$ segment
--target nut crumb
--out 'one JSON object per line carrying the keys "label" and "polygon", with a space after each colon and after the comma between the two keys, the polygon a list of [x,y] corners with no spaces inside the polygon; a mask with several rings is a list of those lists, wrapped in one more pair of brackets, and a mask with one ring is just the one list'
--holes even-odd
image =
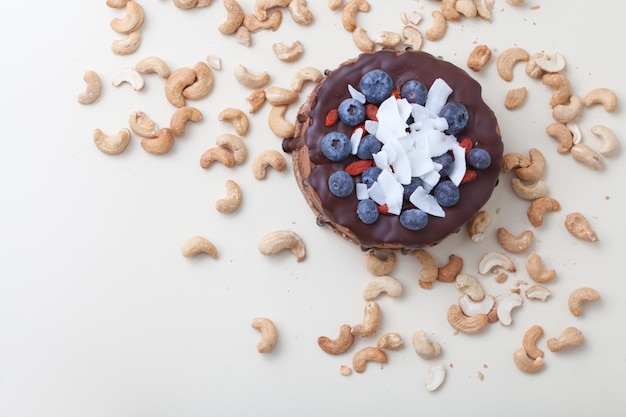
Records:
{"label": "nut crumb", "polygon": [[501,284],[507,281],[508,277],[507,273],[501,272],[495,277],[495,280],[496,282]]}
{"label": "nut crumb", "polygon": [[353,369],[346,365],[341,365],[340,368],[340,373],[342,376],[346,376],[351,375]]}
{"label": "nut crumb", "polygon": [[534,5],[530,7],[530,10],[537,10],[542,6],[538,5]]}
{"label": "nut crumb", "polygon": [[477,374],[480,381],[484,380],[484,374],[482,372],[478,371]]}

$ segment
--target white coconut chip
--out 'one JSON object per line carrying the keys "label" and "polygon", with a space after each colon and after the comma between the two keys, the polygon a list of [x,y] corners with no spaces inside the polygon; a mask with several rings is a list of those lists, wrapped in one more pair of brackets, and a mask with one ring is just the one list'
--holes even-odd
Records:
{"label": "white coconut chip", "polygon": [[358,200],[364,200],[369,198],[369,194],[367,184],[363,183],[356,183],[355,192],[356,190],[356,196]]}
{"label": "white coconut chip", "polygon": [[370,120],[366,120],[365,123],[365,129],[367,133],[374,135],[376,135],[378,128],[378,122],[376,121]]}
{"label": "white coconut chip", "polygon": [[455,185],[459,186],[466,172],[465,149],[458,144],[458,143],[452,147],[453,158],[454,158],[452,167],[450,169],[448,175],[450,179]]}
{"label": "white coconut chip", "polygon": [[359,91],[352,86],[353,85],[348,84],[348,90],[352,98],[361,103],[364,104],[366,103],[366,97]]}
{"label": "white coconut chip", "polygon": [[440,111],[446,103],[449,96],[453,90],[443,79],[439,78],[433,82],[428,92],[427,99],[425,107],[433,112],[438,115]]}
{"label": "white coconut chip", "polygon": [[409,196],[409,201],[413,204],[419,209],[423,211],[428,214],[438,217],[445,217],[445,212],[437,202],[435,197],[429,194],[429,192],[421,186],[418,186],[414,192]]}
{"label": "white coconut chip", "polygon": [[356,156],[358,149],[358,147],[362,138],[364,133],[362,128],[358,128],[353,132],[350,139],[351,147],[351,153]]}

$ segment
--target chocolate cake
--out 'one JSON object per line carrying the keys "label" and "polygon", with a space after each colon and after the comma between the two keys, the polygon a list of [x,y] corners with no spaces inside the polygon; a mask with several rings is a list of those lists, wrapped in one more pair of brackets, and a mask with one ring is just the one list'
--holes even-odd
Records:
{"label": "chocolate cake", "polygon": [[483,102],[481,85],[461,69],[450,63],[424,52],[383,50],[346,61],[333,71],[329,71],[299,110],[294,137],[284,142],[284,150],[292,153],[296,181],[317,218],[318,224],[325,226],[364,249],[395,250],[410,250],[437,244],[468,221],[489,199],[497,183],[500,170],[503,146],[497,121],[493,111]]}

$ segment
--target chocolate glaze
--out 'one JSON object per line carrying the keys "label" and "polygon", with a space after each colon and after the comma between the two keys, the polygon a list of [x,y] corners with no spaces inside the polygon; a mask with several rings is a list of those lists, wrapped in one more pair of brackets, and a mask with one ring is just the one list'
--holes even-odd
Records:
{"label": "chocolate glaze", "polygon": [[[424,52],[384,50],[370,54],[362,54],[357,58],[346,62],[326,76],[314,90],[308,100],[301,108],[297,117],[295,137],[283,146],[284,150],[293,152],[294,169],[298,183],[313,211],[318,214],[318,223],[326,225],[344,237],[360,245],[364,249],[372,248],[389,249],[414,249],[435,244],[457,230],[475,214],[489,199],[497,182],[501,166],[503,146],[497,121],[493,111],[482,101],[480,84],[458,67]],[[353,129],[339,122],[331,127],[325,126],[325,117],[329,110],[336,108],[342,100],[349,97],[348,83],[357,88],[362,75],[373,69],[381,69],[389,73],[398,87],[411,79],[418,79],[428,87],[438,78],[445,80],[454,90],[448,101],[459,101],[467,107],[470,116],[468,125],[465,130],[456,136],[459,140],[466,137],[472,138],[475,146],[483,148],[489,152],[492,162],[489,168],[479,171],[476,180],[460,186],[460,202],[452,207],[444,208],[446,214],[444,218],[429,216],[429,224],[421,231],[410,231],[403,227],[397,215],[383,215],[372,225],[363,224],[356,215],[357,200],[354,194],[345,198],[334,197],[328,190],[327,179],[332,172],[342,169],[357,158],[353,156],[338,163],[334,163],[325,158],[320,149],[321,138],[330,131],[338,130],[350,135]]]}

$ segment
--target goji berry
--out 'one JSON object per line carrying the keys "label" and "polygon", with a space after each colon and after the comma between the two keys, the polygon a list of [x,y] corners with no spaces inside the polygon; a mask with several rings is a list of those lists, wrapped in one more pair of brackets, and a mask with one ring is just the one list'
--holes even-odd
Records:
{"label": "goji berry", "polygon": [[460,141],[460,146],[464,148],[465,149],[465,153],[467,156],[467,154],[473,147],[473,143],[471,139],[469,138],[465,138]]}
{"label": "goji berry", "polygon": [[397,87],[392,90],[392,96],[396,98],[396,99],[400,99],[402,98],[401,93],[401,89]]}
{"label": "goji berry", "polygon": [[358,175],[362,173],[373,164],[373,160],[359,160],[353,162],[349,164],[345,167],[345,171],[352,176]]}
{"label": "goji berry", "polygon": [[327,113],[325,121],[325,126],[329,127],[333,125],[337,122],[339,118],[338,113],[338,109],[332,109]]}
{"label": "goji berry", "polygon": [[388,214],[389,211],[388,206],[387,204],[382,204],[384,205],[379,205],[378,208],[379,213],[384,214]]}
{"label": "goji berry", "polygon": [[365,108],[366,114],[367,119],[375,121],[377,121],[377,117],[376,115],[378,111],[378,106],[375,105],[371,103],[368,103]]}
{"label": "goji berry", "polygon": [[470,182],[477,178],[477,172],[474,170],[469,169],[467,170],[466,170],[465,174],[461,181],[461,184],[469,183]]}

